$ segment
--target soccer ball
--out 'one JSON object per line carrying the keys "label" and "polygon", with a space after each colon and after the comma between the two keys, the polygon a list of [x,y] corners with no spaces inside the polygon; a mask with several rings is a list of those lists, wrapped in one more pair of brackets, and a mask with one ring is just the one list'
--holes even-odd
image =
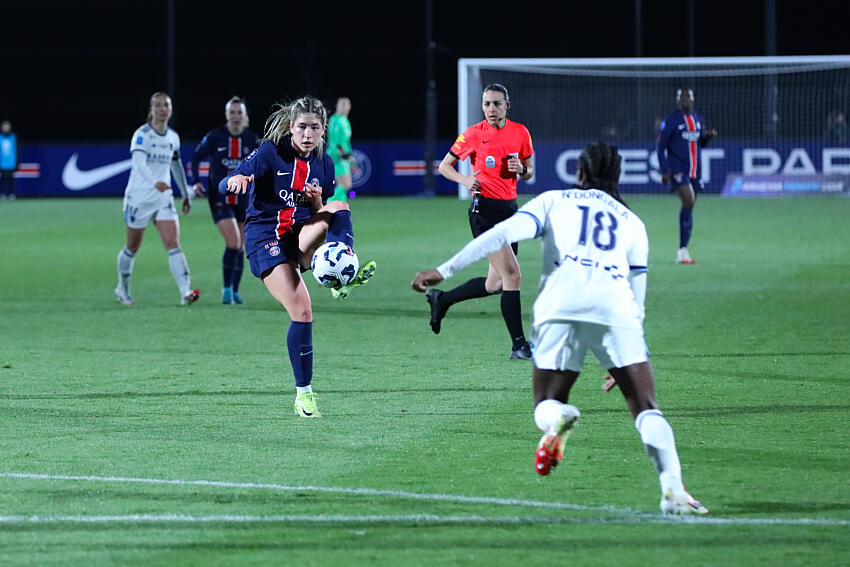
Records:
{"label": "soccer ball", "polygon": [[318,283],[325,287],[336,289],[351,283],[354,279],[359,269],[359,261],[357,256],[350,246],[342,242],[326,242],[317,249],[311,261],[311,268],[313,275]]}

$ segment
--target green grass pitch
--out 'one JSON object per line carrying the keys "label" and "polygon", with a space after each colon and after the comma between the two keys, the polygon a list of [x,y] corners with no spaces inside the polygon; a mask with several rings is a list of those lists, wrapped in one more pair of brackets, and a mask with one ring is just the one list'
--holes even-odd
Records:
{"label": "green grass pitch", "polygon": [[[203,200],[181,221],[183,245],[201,300],[182,309],[162,246],[152,226],[136,259],[132,290],[138,305],[124,308],[114,300],[115,258],[125,239],[119,199],[27,200],[0,203],[0,565],[668,565],[850,565],[850,221],[850,200],[845,197],[732,200],[707,195],[698,201],[691,252],[698,265],[676,266],[678,200],[672,196],[631,196],[627,200],[648,226],[651,248],[646,333],[656,374],[658,400],[675,431],[687,487],[712,513],[706,518],[667,521],[658,514],[658,481],[619,393],[602,393],[603,369],[590,357],[571,399],[583,413],[567,447],[565,461],[549,478],[535,475],[532,457],[539,437],[532,416],[529,362],[508,360],[509,344],[496,297],[455,305],[437,337],[428,328],[426,301],[408,287],[414,273],[447,259],[469,239],[464,203],[454,199],[360,198],[352,202],[359,257],[379,263],[375,279],[339,302],[306,275],[314,306],[315,388],[323,420],[299,420],[293,413],[294,386],[285,346],[288,316],[247,269],[242,288],[246,306],[220,305],[220,261],[223,245]],[[520,244],[526,330],[539,274],[539,242]],[[482,261],[446,282],[455,285],[486,270]]]}

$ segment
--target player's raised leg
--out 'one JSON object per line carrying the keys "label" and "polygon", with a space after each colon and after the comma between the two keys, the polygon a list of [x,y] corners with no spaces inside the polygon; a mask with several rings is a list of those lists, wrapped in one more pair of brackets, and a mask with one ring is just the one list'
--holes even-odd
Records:
{"label": "player's raised leg", "polygon": [[[302,252],[301,259],[302,267],[308,268],[313,255],[318,247],[325,242],[342,242],[354,249],[354,232],[350,209],[348,203],[343,201],[330,201],[322,207],[304,227],[299,235],[299,248]],[[376,265],[375,261],[370,261],[361,265],[357,274],[352,282],[338,289],[331,289],[332,295],[337,298],[345,298],[355,288],[366,283],[375,273]]]}

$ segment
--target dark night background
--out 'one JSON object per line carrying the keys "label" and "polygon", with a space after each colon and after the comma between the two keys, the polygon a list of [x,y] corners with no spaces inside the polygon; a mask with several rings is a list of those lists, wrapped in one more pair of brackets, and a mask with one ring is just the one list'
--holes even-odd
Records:
{"label": "dark night background", "polygon": [[[354,103],[351,118],[356,140],[423,139],[425,131],[425,1],[236,2],[175,0],[176,43],[173,124],[185,140],[197,140],[209,129],[223,123],[223,104],[233,93],[247,98],[253,129],[261,130],[272,103],[310,93],[331,105],[338,95],[349,95]],[[125,141],[144,119],[149,95],[156,90],[167,90],[167,0],[58,2],[38,0],[13,3],[3,0],[0,118],[11,118],[22,142],[83,141]],[[634,0],[598,2],[463,2],[433,0],[433,36],[436,43],[435,72],[438,100],[437,138],[451,139],[457,134],[457,58],[462,57],[633,57],[637,53]],[[765,55],[765,1],[695,1],[693,53],[697,57]],[[776,55],[850,54],[850,4],[776,0]],[[642,55],[646,57],[689,56],[688,1],[668,2],[642,0]]]}

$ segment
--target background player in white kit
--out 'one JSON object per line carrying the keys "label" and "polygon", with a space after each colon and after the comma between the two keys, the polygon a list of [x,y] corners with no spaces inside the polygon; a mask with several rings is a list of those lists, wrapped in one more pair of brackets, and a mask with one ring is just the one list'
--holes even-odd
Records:
{"label": "background player in white kit", "polygon": [[197,300],[200,291],[191,289],[189,268],[179,240],[179,221],[169,180],[172,173],[183,198],[182,209],[184,214],[189,213],[191,206],[184,167],[179,155],[180,143],[179,135],[167,125],[173,113],[170,96],[162,91],[151,95],[148,122],[134,132],[131,142],[132,167],[123,202],[123,211],[126,228],[126,246],[119,252],[117,260],[118,282],[115,292],[118,301],[124,305],[135,305],[129,287],[135,255],[141,244],[147,226],[152,220],[168,253],[170,268],[179,288],[182,305],[190,304]]}
{"label": "background player in white kit", "polygon": [[658,472],[662,493],[660,507],[664,513],[703,514],[708,511],[685,491],[673,431],[656,404],[653,377],[642,328],[649,243],[643,222],[623,204],[617,189],[621,159],[615,147],[602,143],[587,146],[579,157],[578,189],[545,192],[519,209],[517,213],[467,244],[460,252],[436,269],[417,273],[411,285],[420,292],[509,243],[539,237],[543,240],[543,266],[540,290],[533,309],[533,382],[536,425],[545,433],[539,442],[535,462],[537,473],[547,476],[563,457],[563,442],[580,415],[577,407],[567,404],[569,393],[580,372],[587,349],[591,350],[616,381],[635,419],[635,425]]}

